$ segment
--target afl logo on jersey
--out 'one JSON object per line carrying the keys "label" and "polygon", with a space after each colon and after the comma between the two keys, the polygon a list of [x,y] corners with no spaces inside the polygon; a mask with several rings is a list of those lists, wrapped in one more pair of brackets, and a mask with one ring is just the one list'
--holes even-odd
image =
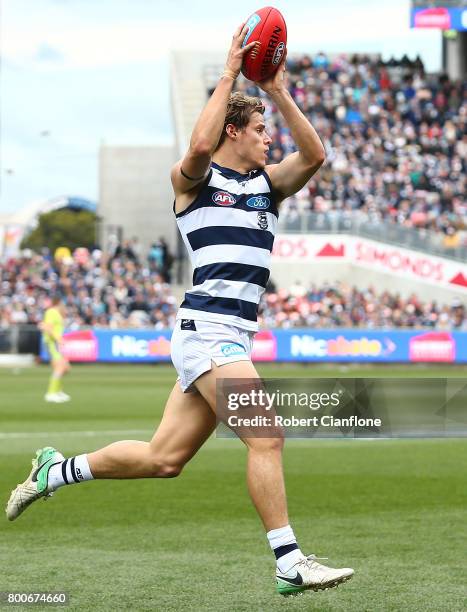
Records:
{"label": "afl logo on jersey", "polygon": [[263,210],[269,208],[270,204],[270,200],[267,197],[263,196],[255,196],[249,198],[246,203],[247,205],[248,206],[255,209],[259,209]]}
{"label": "afl logo on jersey", "polygon": [[235,197],[231,194],[225,191],[216,191],[212,197],[213,202],[218,205],[223,206],[228,206],[235,205],[236,201]]}

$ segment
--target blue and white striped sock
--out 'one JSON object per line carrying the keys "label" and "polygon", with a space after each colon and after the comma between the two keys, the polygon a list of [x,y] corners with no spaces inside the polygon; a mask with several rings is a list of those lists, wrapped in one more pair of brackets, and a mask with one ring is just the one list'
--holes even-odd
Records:
{"label": "blue and white striped sock", "polygon": [[277,529],[272,530],[267,533],[267,537],[271,547],[276,557],[277,565],[280,572],[286,572],[304,555],[299,548],[293,531],[290,525],[287,526]]}
{"label": "blue and white striped sock", "polygon": [[85,481],[92,480],[93,476],[90,469],[86,454],[82,454],[65,460],[52,466],[49,471],[48,476],[48,485],[51,490],[55,490],[62,486],[70,484],[76,484]]}

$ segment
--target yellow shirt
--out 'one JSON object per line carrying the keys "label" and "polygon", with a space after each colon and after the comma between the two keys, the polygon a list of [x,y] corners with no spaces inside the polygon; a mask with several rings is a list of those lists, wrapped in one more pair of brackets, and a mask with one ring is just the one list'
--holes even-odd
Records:
{"label": "yellow shirt", "polygon": [[52,334],[45,332],[44,337],[45,342],[61,342],[62,337],[64,329],[64,321],[62,315],[56,307],[50,307],[45,312],[44,319],[44,323],[52,326]]}

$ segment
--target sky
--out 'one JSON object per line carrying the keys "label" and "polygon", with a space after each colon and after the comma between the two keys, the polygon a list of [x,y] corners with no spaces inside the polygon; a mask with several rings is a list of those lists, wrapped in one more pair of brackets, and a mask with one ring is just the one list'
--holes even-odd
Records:
{"label": "sky", "polygon": [[[68,195],[98,200],[98,153],[100,144],[125,145],[171,144],[174,140],[169,91],[169,55],[171,49],[227,51],[235,27],[261,6],[250,0],[176,0],[0,0],[0,59],[0,215],[16,211],[34,201]],[[412,58],[419,52],[429,72],[441,68],[441,36],[438,31],[409,29],[409,0],[275,0],[273,5],[283,12],[288,28],[288,52],[380,52],[384,59],[406,53]]]}

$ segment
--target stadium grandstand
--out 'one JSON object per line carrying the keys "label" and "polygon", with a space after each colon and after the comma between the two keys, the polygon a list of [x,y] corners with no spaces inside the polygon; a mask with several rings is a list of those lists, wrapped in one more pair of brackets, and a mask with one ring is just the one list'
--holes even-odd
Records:
{"label": "stadium grandstand", "polygon": [[[383,62],[379,55],[330,55],[323,53],[289,57],[289,91],[321,135],[327,151],[327,163],[298,194],[282,203],[279,233],[285,236],[346,234],[372,240],[459,262],[467,261],[467,205],[465,201],[466,119],[465,83],[452,81],[445,75],[427,75],[421,60],[404,57]],[[170,283],[173,258],[166,245],[155,242],[147,254],[130,241],[104,252],[98,250],[56,262],[46,250],[42,254],[27,253],[1,264],[1,327],[16,323],[36,323],[42,318],[48,295],[58,293],[67,299],[70,329],[88,326],[119,328],[172,328],[181,289]],[[316,267],[313,261],[302,262],[301,281],[291,285],[285,261],[276,249],[270,286],[260,305],[261,321],[267,327],[424,327],[446,329],[466,329],[466,288],[461,281],[452,287],[441,287],[437,279],[430,286],[390,274],[353,271],[355,284],[348,277],[349,268],[338,264],[335,254],[318,262],[321,272],[324,260],[326,272],[313,278]],[[221,68],[222,60],[217,54],[199,54],[196,58],[184,52],[172,53],[172,99],[184,102],[172,106],[178,148],[181,153],[187,145],[190,129]],[[269,160],[274,163],[295,150],[292,139],[276,108],[267,101],[266,117],[272,140]],[[75,199],[57,199],[34,208],[41,211],[83,204]],[[186,283],[191,282],[183,244],[179,245],[177,258],[182,261]],[[254,85],[242,78],[237,88],[251,95],[261,94]],[[33,220],[28,211],[28,225]]]}
{"label": "stadium grandstand", "polygon": [[[67,329],[75,330],[88,326],[102,328],[144,328],[165,329],[173,327],[178,303],[166,278],[170,277],[170,255],[156,244],[145,259],[140,259],[133,250],[131,243],[126,243],[108,257],[99,250],[88,253],[86,249],[77,249],[74,257],[55,261],[46,250],[41,254],[28,254],[18,259],[11,259],[1,267],[0,282],[0,329],[20,324],[36,324],[42,320],[51,294],[64,296],[68,309]],[[302,327],[325,328],[339,327],[382,328],[433,328],[447,330],[467,330],[466,304],[455,298],[448,304],[421,301],[414,293],[405,299],[395,292],[385,291],[378,294],[372,286],[363,291],[343,283],[306,286],[299,281],[287,288],[276,288],[271,281],[260,304],[260,322],[266,327]]]}
{"label": "stadium grandstand", "polygon": [[[260,306],[261,322],[268,327],[337,327],[466,329],[467,273],[463,264],[467,259],[467,207],[464,196],[465,184],[467,103],[465,99],[465,83],[450,80],[446,75],[427,74],[420,57],[383,60],[379,55],[295,55],[288,59],[289,89],[296,102],[316,127],[328,151],[326,164],[297,195],[283,202],[270,284]],[[1,267],[1,328],[17,323],[34,324],[41,319],[50,293],[64,295],[68,306],[70,330],[86,326],[106,328],[172,328],[182,287],[172,282],[174,257],[164,239],[143,253],[136,241],[107,245],[108,252],[97,250],[56,261],[50,252],[30,253],[4,261]],[[434,256],[432,267],[458,265],[450,280],[428,275],[419,278],[401,275],[394,265],[384,269],[359,269],[355,262],[339,261],[345,244],[323,246],[324,257],[317,260],[283,257],[283,239],[303,245],[303,237],[319,236],[325,240],[337,236],[364,240],[365,249],[373,244],[402,248],[400,257]],[[173,51],[171,59],[173,114],[179,154],[186,148],[191,127],[222,67],[222,57],[212,53],[195,55]],[[292,139],[276,108],[266,100],[266,118],[272,141],[269,160],[274,163],[295,150]],[[80,199],[59,199],[35,206],[33,212],[84,205]],[[184,247],[180,240],[176,259],[181,265],[185,284],[191,280]],[[241,77],[237,88],[253,96],[260,93],[252,83]],[[292,285],[289,271],[291,263],[299,281]],[[28,225],[33,221],[29,210]]]}
{"label": "stadium grandstand", "polygon": [[[322,52],[314,56],[291,57],[288,63],[290,92],[299,106],[317,128],[327,150],[327,164],[297,195],[285,201],[280,212],[283,232],[303,227],[309,230],[365,231],[378,239],[388,235],[397,242],[447,256],[467,260],[467,207],[465,202],[467,145],[466,135],[467,109],[464,83],[451,81],[444,75],[427,75],[419,56],[413,61],[406,57],[383,62],[380,57],[361,55],[329,57]],[[269,103],[267,110],[272,140],[271,163],[276,162],[295,150],[289,131],[274,106]],[[251,95],[259,95],[258,89],[244,80],[239,88]]]}

